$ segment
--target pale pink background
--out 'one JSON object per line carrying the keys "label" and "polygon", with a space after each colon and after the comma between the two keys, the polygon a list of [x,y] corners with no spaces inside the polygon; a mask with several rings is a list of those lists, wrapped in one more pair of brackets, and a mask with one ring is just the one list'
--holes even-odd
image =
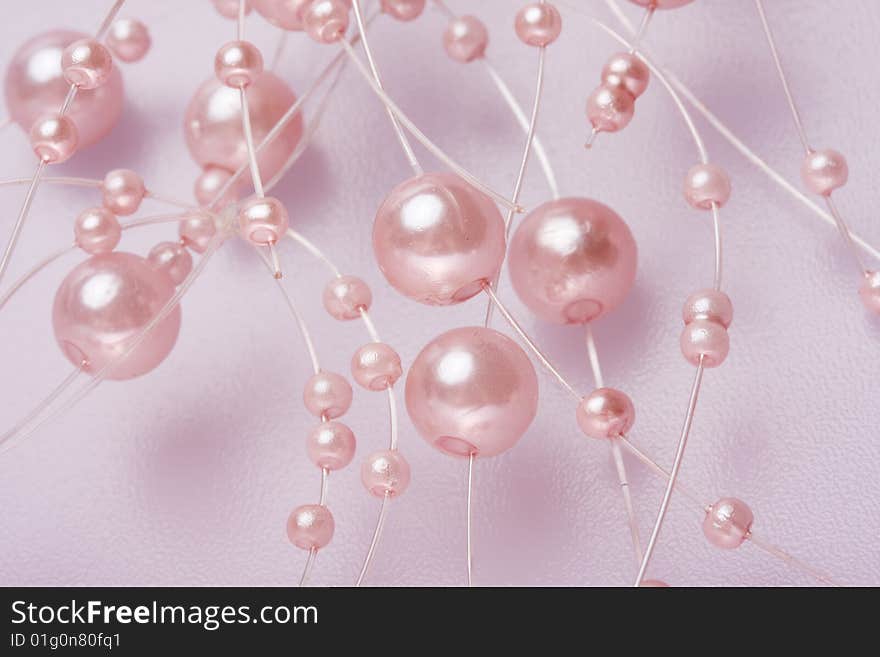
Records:
{"label": "pale pink background", "polygon": [[[25,585],[292,585],[298,578],[306,555],[288,544],[283,529],[290,508],[317,499],[319,475],[304,455],[304,435],[313,421],[302,407],[301,389],[310,369],[295,327],[262,266],[240,242],[225,246],[184,301],[180,342],[163,367],[138,381],[103,384],[75,409],[0,459],[0,583]],[[856,276],[836,234],[770,183],[701,122],[712,158],[729,169],[736,192],[723,214],[726,243],[726,285],[736,306],[731,356],[722,369],[708,372],[682,477],[709,502],[721,495],[740,495],[756,512],[755,531],[849,584],[878,584],[880,510],[877,503],[880,322],[866,317],[855,294]],[[619,47],[584,20],[566,11],[564,35],[548,54],[546,101],[539,128],[566,194],[592,195],[617,209],[631,227],[641,248],[638,283],[626,305],[595,327],[607,380],[632,394],[639,416],[631,438],[665,464],[670,464],[693,372],[678,353],[679,306],[690,291],[711,281],[711,234],[707,216],[687,208],[679,192],[683,174],[697,157],[681,120],[658,83],[640,100],[632,126],[586,153],[583,105],[605,59]],[[476,582],[485,585],[625,585],[635,570],[609,450],[579,435],[570,399],[542,371],[540,416],[515,450],[477,467],[475,499]],[[374,211],[389,188],[410,174],[380,106],[354,71],[348,72],[314,145],[279,191],[296,225],[344,267],[373,284],[377,326],[409,364],[427,340],[445,329],[482,320],[480,299],[456,308],[430,309],[401,298],[385,285],[372,259],[369,236]],[[768,0],[768,9],[809,132],[818,146],[838,147],[850,161],[851,184],[836,197],[855,229],[880,243],[877,122],[880,9],[875,1]],[[110,138],[58,169],[99,178],[112,167],[135,167],[155,190],[187,198],[197,171],[182,143],[181,117],[190,94],[211,72],[213,53],[234,31],[204,0],[183,2],[131,0],[124,13],[147,21],[155,42],[147,60],[123,68],[128,97],[124,118]],[[750,0],[699,0],[685,9],[657,14],[648,43],[731,127],[788,177],[796,180],[800,149]],[[390,92],[426,132],[495,187],[510,190],[524,139],[480,67],[452,64],[439,45],[444,19],[432,10],[414,24],[379,22],[372,37]],[[465,464],[435,453],[414,432],[404,414],[400,445],[413,467],[413,484],[395,504],[369,582],[382,585],[461,585],[464,580]],[[52,339],[49,316],[54,288],[80,256],[72,256],[37,279],[3,312],[2,427],[10,426],[70,370]],[[700,533],[700,515],[679,497],[675,500],[650,573],[678,585],[808,585],[812,580],[748,545],[732,553],[711,548]],[[337,520],[337,536],[316,562],[314,584],[353,584],[379,507],[361,488],[357,466],[332,477],[329,502]],[[289,282],[317,336],[326,367],[346,372],[350,353],[367,338],[360,324],[336,324],[323,313],[318,294],[328,275],[307,254],[288,246],[283,255]],[[0,30],[0,63],[26,38],[50,26],[93,30],[110,0],[36,0],[8,6]],[[39,194],[11,273],[69,241],[75,212],[96,200],[94,192],[45,187]],[[521,100],[530,103],[537,56],[513,37],[512,20],[520,1],[449,2],[456,11],[478,11],[492,29],[491,54]],[[580,330],[535,323],[504,284],[502,295],[581,391],[591,386]],[[388,440],[384,397],[358,390],[348,421],[360,437],[358,461]],[[297,90],[303,90],[332,52],[294,34],[281,71]],[[642,533],[651,527],[662,489],[659,480],[628,460]],[[34,161],[19,129],[3,132],[2,177],[29,175]],[[141,253],[174,231],[167,226],[126,235],[123,248]],[[249,35],[271,55],[274,32],[256,15],[248,22]],[[532,167],[523,200],[530,206],[548,197],[537,167]],[[0,192],[7,232],[25,190],[11,187]],[[579,3],[613,23],[603,1]]]}

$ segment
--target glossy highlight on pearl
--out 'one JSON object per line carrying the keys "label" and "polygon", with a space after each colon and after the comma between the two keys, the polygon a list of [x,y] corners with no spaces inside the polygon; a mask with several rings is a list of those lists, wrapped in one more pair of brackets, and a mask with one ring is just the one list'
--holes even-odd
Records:
{"label": "glossy highlight on pearl", "polygon": [[107,32],[106,42],[108,47],[117,59],[129,63],[140,61],[149,51],[151,44],[151,38],[147,26],[140,21],[128,18],[115,20]]}
{"label": "glossy highlight on pearl", "polygon": [[319,468],[334,471],[346,467],[353,459],[356,449],[356,439],[354,434],[348,426],[340,422],[334,421],[326,421],[314,428],[309,434],[306,442],[309,459]]}
{"label": "glossy highlight on pearl", "polygon": [[611,388],[599,388],[583,399],[577,408],[576,416],[578,424],[584,434],[590,437],[599,439],[608,438],[616,438],[626,434],[633,426],[635,419],[635,410],[630,397],[621,391]]}
{"label": "glossy highlight on pearl", "polygon": [[754,515],[746,503],[736,498],[722,498],[713,504],[711,508],[706,514],[702,527],[705,537],[715,546],[724,549],[734,549],[738,547],[748,538],[754,519]]}
{"label": "glossy highlight on pearl", "polygon": [[351,364],[351,370],[354,380],[365,389],[373,391],[381,391],[393,386],[402,374],[402,367],[400,357],[395,350],[385,343],[373,342],[359,348],[352,357]]}
{"label": "glossy highlight on pearl", "polygon": [[108,49],[102,44],[90,38],[78,40],[66,47],[62,53],[62,71],[66,81],[83,89],[94,89],[103,85],[108,81],[113,69],[113,58]]}
{"label": "glossy highlight on pearl", "polygon": [[312,376],[306,384],[303,395],[304,404],[308,411],[318,417],[332,419],[344,415],[350,408],[353,396],[352,388],[344,377],[335,373],[322,371]]}
{"label": "glossy highlight on pearl", "polygon": [[538,400],[538,381],[533,365],[522,349],[508,337],[494,330],[481,327],[465,327],[451,330],[434,339],[422,349],[410,368],[405,385],[406,406],[413,424],[427,442],[445,454],[460,457],[489,457],[497,455],[513,447],[528,428],[536,415]]}
{"label": "glossy highlight on pearl", "polygon": [[528,45],[538,47],[546,47],[555,41],[560,35],[562,28],[562,18],[555,6],[546,2],[528,4],[518,11],[515,21],[515,30],[521,41]]}
{"label": "glossy highlight on pearl", "polygon": [[361,316],[361,312],[369,310],[372,303],[372,294],[368,285],[360,278],[348,275],[335,277],[325,286],[322,297],[323,304],[326,311],[337,320],[346,321],[357,319]]}
{"label": "glossy highlight on pearl", "polygon": [[447,54],[454,60],[464,63],[468,63],[484,56],[489,40],[488,31],[484,23],[474,16],[466,15],[454,19],[450,22],[443,36],[443,41]]}
{"label": "glossy highlight on pearl", "polygon": [[309,551],[321,549],[329,544],[334,534],[335,524],[332,514],[325,506],[314,504],[306,504],[298,507],[291,512],[287,524],[287,532],[290,542],[298,548]]}
{"label": "glossy highlight on pearl", "polygon": [[85,252],[93,255],[112,252],[119,242],[122,232],[120,223],[114,214],[104,207],[94,207],[86,210],[79,214],[74,225],[75,243]]}
{"label": "glossy highlight on pearl", "polygon": [[134,214],[139,208],[146,193],[145,185],[141,177],[134,171],[123,169],[117,169],[108,172],[102,182],[101,188],[103,197],[103,205],[116,215],[121,216],[128,216]]}
{"label": "glossy highlight on pearl", "polygon": [[361,481],[369,493],[377,497],[395,497],[404,493],[408,487],[411,479],[411,470],[407,461],[398,450],[381,450],[370,455],[363,464],[361,470]]}

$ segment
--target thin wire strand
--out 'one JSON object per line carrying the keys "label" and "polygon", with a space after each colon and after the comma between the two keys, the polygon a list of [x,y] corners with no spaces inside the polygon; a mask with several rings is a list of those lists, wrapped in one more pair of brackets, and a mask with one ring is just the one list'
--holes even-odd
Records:
{"label": "thin wire strand", "polygon": [[774,61],[775,66],[783,88],[799,138],[806,153],[810,153],[812,149],[807,138],[801,117],[789,85],[787,76],[784,70],[778,50],[769,24],[764,9],[762,0],[755,0],[755,4],[770,51]]}
{"label": "thin wire strand", "polygon": [[48,408],[56,398],[62,394],[75,380],[82,371],[82,367],[85,366],[85,361],[81,366],[76,368],[70,373],[38,404],[23,418],[15,425],[0,437],[0,446],[2,446],[13,436],[29,424]]}
{"label": "thin wire strand", "polygon": [[313,256],[319,260],[333,272],[336,277],[342,277],[341,272],[331,260],[313,243],[298,232],[293,229],[288,229],[287,235],[305,249]]}
{"label": "thin wire strand", "polygon": [[866,272],[868,269],[862,256],[855,243],[852,235],[847,224],[841,215],[830,195],[824,197],[827,206],[831,215],[834,219],[837,227],[852,257],[862,273]]}
{"label": "thin wire strand", "polygon": [[585,329],[585,339],[588,355],[588,359],[594,378],[596,388],[604,388],[604,383],[597,348],[593,332],[591,323],[587,323]]}
{"label": "thin wire strand", "polygon": [[501,302],[488,285],[484,285],[483,289],[497,307],[499,311],[511,327],[519,336],[522,341],[527,345],[542,364],[557,380],[573,398],[580,402],[582,398],[552,364]]}
{"label": "thin wire strand", "polygon": [[29,270],[11,285],[9,289],[0,297],[0,308],[1,310],[15,294],[30,280],[42,270],[63,256],[77,249],[77,245],[72,245],[56,251],[37,263]]}
{"label": "thin wire strand", "polygon": [[297,308],[282,279],[274,277],[274,268],[271,262],[261,251],[257,251],[266,266],[273,275],[273,279],[283,296],[287,306],[291,313],[297,325],[302,338],[305,345],[315,374],[319,374],[321,370],[316,348],[307,325]]}
{"label": "thin wire strand", "polygon": [[[42,184],[50,184],[94,188],[100,188],[103,181],[85,178],[67,177],[42,177]],[[0,187],[31,184],[33,179],[31,176],[30,178],[23,178],[9,179],[0,181]]]}
{"label": "thin wire strand", "polygon": [[317,554],[317,548],[313,548],[309,550],[308,556],[299,583],[299,587],[302,588],[306,586],[308,578],[313,567]]}
{"label": "thin wire strand", "polygon": [[473,186],[503,206],[508,209],[514,208],[517,212],[524,212],[525,210],[488,186],[449,157],[420,130],[402,111],[392,99],[376,84],[367,68],[360,60],[349,43],[344,40],[340,43],[362,76],[386,107],[391,109],[404,127],[433,155],[449,168]]}
{"label": "thin wire strand", "polygon": [[236,38],[240,41],[244,40],[245,24],[246,18],[247,0],[240,0],[238,7]]}
{"label": "thin wire strand", "polygon": [[271,71],[277,70],[284,53],[287,44],[288,32],[285,30],[280,30],[280,34],[273,56],[270,67]]}
{"label": "thin wire strand", "polygon": [[712,202],[711,208],[713,219],[714,245],[714,258],[715,264],[713,278],[713,286],[715,290],[721,291],[723,271],[723,244],[720,220],[720,211],[717,203]]}
{"label": "thin wire strand", "polygon": [[360,587],[363,583],[373,559],[377,547],[381,536],[387,514],[387,510],[389,498],[387,490],[381,503],[377,520],[369,547],[356,582],[356,587]]}
{"label": "thin wire strand", "polygon": [[[252,128],[248,103],[247,98],[247,90],[243,85],[239,90],[243,129],[250,167],[252,182],[256,195],[261,198],[265,196],[254,144]],[[244,6],[243,2],[240,6]]]}
{"label": "thin wire strand", "polygon": [[[380,89],[384,90],[383,82],[372,52],[367,35],[359,0],[352,0],[351,3],[359,33],[361,34],[361,45],[363,49],[375,82]],[[391,121],[394,131],[408,161],[416,176],[422,175],[424,172],[413,150],[411,145],[395,115],[387,106],[386,111]]]}
{"label": "thin wire strand", "polygon": [[[546,54],[546,47],[539,47],[538,52],[538,63],[536,79],[536,87],[526,140],[511,199],[513,203],[517,204],[521,193],[536,131],[542,95]],[[515,210],[509,209],[505,220],[505,241],[509,240]],[[491,323],[494,305],[489,301],[486,308],[484,326],[488,327]],[[492,289],[498,290],[501,272],[500,267],[491,282]]]}
{"label": "thin wire strand", "polygon": [[779,559],[791,566],[811,576],[820,582],[837,587],[843,586],[826,574],[804,562],[796,558],[786,551],[756,536],[750,532],[747,538],[758,548]]}
{"label": "thin wire strand", "polygon": [[637,51],[641,42],[646,34],[648,27],[655,12],[656,7],[652,6],[648,6],[643,15],[642,20],[633,40],[630,50],[630,54],[635,54]]}
{"label": "thin wire strand", "polygon": [[473,493],[475,453],[470,453],[468,461],[467,498],[466,509],[466,532],[467,552],[466,556],[467,562],[467,581],[468,587],[473,587],[473,552],[472,529],[472,511]]}
{"label": "thin wire strand", "polygon": [[126,0],[117,0],[112,7],[100,25],[96,33],[95,39],[100,40],[109,28],[118,13]]}
{"label": "thin wire strand", "polygon": [[39,186],[41,177],[48,163],[42,159],[39,162],[31,181],[23,203],[6,246],[2,259],[0,259],[0,282],[2,282],[3,277],[9,265],[11,258],[21,234],[24,225],[27,219],[37,190]]}
{"label": "thin wire strand", "polygon": [[[618,440],[625,448],[651,471],[660,477],[667,483],[670,478],[670,473],[650,457],[629,441],[627,437],[621,436]],[[692,502],[704,513],[707,507],[694,492],[679,480],[674,482],[675,490]]]}
{"label": "thin wire strand", "polygon": [[673,464],[660,508],[641,562],[634,586],[640,586],[653,554],[669,505],[683,459],[694,416],[704,372],[703,356],[701,356],[700,361],[696,369],[694,380],[686,413]]}

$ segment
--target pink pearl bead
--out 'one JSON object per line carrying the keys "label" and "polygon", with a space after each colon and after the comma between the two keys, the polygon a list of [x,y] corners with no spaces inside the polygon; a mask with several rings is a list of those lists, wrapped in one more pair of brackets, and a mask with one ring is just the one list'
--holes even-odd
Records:
{"label": "pink pearl bead", "polygon": [[702,319],[695,319],[684,327],[680,340],[680,344],[683,355],[694,366],[698,366],[702,355],[704,368],[713,368],[722,364],[728,355],[729,349],[729,338],[727,330],[722,324]]}
{"label": "pink pearl bead", "polygon": [[297,547],[306,550],[318,550],[328,545],[334,535],[335,523],[331,513],[325,506],[313,504],[301,505],[293,510],[288,519],[287,526],[288,539]]}
{"label": "pink pearl bead", "polygon": [[65,48],[62,54],[62,70],[65,78],[69,83],[84,89],[94,89],[103,85],[108,81],[113,69],[113,61],[111,53],[104,45],[93,39],[88,38],[75,41]]}
{"label": "pink pearl bead", "polygon": [[179,235],[183,244],[197,253],[204,253],[210,242],[214,237],[217,229],[214,221],[210,216],[202,214],[194,214],[186,217],[179,222]]}
{"label": "pink pearl bead", "polygon": [[[206,167],[196,180],[194,187],[194,195],[199,205],[208,206],[213,203],[217,195],[231,177],[232,173],[220,167]],[[241,183],[233,184],[230,188],[217,203],[217,209],[222,209],[238,200]]]}
{"label": "pink pearl bead", "polygon": [[389,195],[378,210],[373,229],[373,248],[379,266],[389,283],[403,295],[428,305],[449,305],[463,302],[479,293],[487,282],[493,279],[500,269],[505,250],[504,223],[496,204],[453,173],[427,173],[410,179],[397,186]]}
{"label": "pink pearl bead", "polygon": [[368,285],[358,277],[346,275],[334,278],[324,289],[322,297],[323,304],[327,312],[337,320],[353,320],[361,317],[361,310],[368,311],[372,303],[372,294]]}
{"label": "pink pearl bead", "polygon": [[421,15],[425,8],[426,0],[381,0],[381,5],[382,11],[400,21],[412,21]]}
{"label": "pink pearl bead", "polygon": [[94,207],[86,210],[78,215],[74,225],[75,243],[85,252],[91,254],[109,253],[116,247],[120,240],[122,231],[117,217],[109,210],[103,207]]}
{"label": "pink pearl bead", "polygon": [[[84,370],[92,375],[102,372],[157,315],[174,294],[175,289],[168,277],[156,271],[141,257],[122,251],[93,256],[73,269],[62,282],[55,297],[53,309],[53,326],[56,339],[66,357],[77,367],[85,361]],[[176,342],[181,320],[181,312],[179,304],[166,316],[128,356],[111,367],[106,374],[109,379],[122,380],[133,378],[151,371],[167,357]]]}
{"label": "pink pearl bead", "polygon": [[356,439],[351,429],[343,423],[332,421],[328,421],[317,426],[310,432],[306,442],[309,459],[319,468],[332,471],[339,470],[347,466],[354,458],[356,447]]}
{"label": "pink pearl bead", "polygon": [[634,3],[643,7],[651,7],[655,9],[672,9],[682,7],[694,1],[692,0],[630,0]]}
{"label": "pink pearl bead", "polygon": [[249,14],[251,10],[250,3],[246,0],[212,0],[216,11],[223,17],[234,20],[238,18],[240,11],[240,1],[245,1],[245,15]]}
{"label": "pink pearl bead", "polygon": [[285,207],[278,199],[270,197],[252,199],[244,204],[239,211],[238,217],[240,234],[243,238],[257,245],[267,245],[279,242],[289,227],[289,218]]}
{"label": "pink pearl bead", "polygon": [[292,31],[304,30],[303,15],[311,0],[250,0],[254,7],[264,18],[281,29]]}
{"label": "pink pearl bead", "polygon": [[533,3],[524,7],[517,13],[515,21],[515,30],[521,41],[530,46],[543,47],[550,45],[559,37],[562,27],[562,17],[554,5],[546,3]]}
{"label": "pink pearl bead", "polygon": [[184,246],[176,242],[161,242],[152,248],[148,255],[147,260],[153,268],[166,274],[175,285],[180,285],[192,271],[193,263],[192,256]]}
{"label": "pink pearl bead", "polygon": [[578,406],[576,415],[578,424],[583,433],[590,437],[599,439],[606,438],[615,438],[627,433],[633,425],[635,418],[635,411],[632,401],[624,392],[611,388],[600,388],[595,390],[582,400]]}
{"label": "pink pearl bead", "polygon": [[711,543],[717,547],[724,549],[733,549],[738,547],[748,538],[754,519],[753,513],[743,501],[735,498],[722,498],[715,503],[707,513],[702,526],[704,534]]}
{"label": "pink pearl bead", "polygon": [[[198,89],[186,110],[184,130],[188,148],[195,161],[204,168],[215,167],[233,171],[248,163],[248,153],[242,125],[240,92],[224,85],[215,78],[211,78]],[[295,101],[296,97],[285,82],[270,72],[263,72],[248,88],[247,99],[255,145],[259,144]],[[277,137],[259,152],[258,161],[260,173],[264,180],[268,180],[278,172],[294,152],[302,136],[302,116],[298,113],[281,131]]]}
{"label": "pink pearl bead", "polygon": [[566,198],[543,204],[534,210],[521,222],[512,239],[508,251],[508,266],[514,289],[525,305],[542,319],[560,324],[582,324],[593,320],[611,311],[622,303],[634,284],[638,257],[636,244],[627,225],[614,211],[599,202],[583,198]]}
{"label": "pink pearl bead", "polygon": [[252,43],[245,41],[233,41],[225,44],[219,49],[215,57],[214,64],[215,73],[219,81],[229,87],[238,89],[249,86],[263,71],[263,59],[260,50]]}
{"label": "pink pearl bead", "polygon": [[634,114],[634,97],[625,89],[602,84],[596,88],[587,101],[587,116],[594,129],[598,132],[616,132],[626,127],[630,122]]}
{"label": "pink pearl bead", "polygon": [[[77,32],[55,30],[34,37],[21,46],[15,53],[8,67],[4,86],[7,110],[11,118],[27,132],[37,119],[48,113],[57,112],[69,90],[69,84],[62,75],[61,58],[63,49],[71,43],[87,36]],[[106,84],[94,90],[80,89],[66,115],[72,119],[78,130],[80,148],[84,148],[98,141],[111,131],[121,115],[124,97],[122,79],[118,69],[114,67]]]}
{"label": "pink pearl bead", "polygon": [[316,416],[331,419],[344,415],[350,407],[353,394],[351,386],[345,378],[338,374],[330,372],[321,372],[312,376],[307,383],[304,390],[304,403],[308,411]]}
{"label": "pink pearl bead", "polygon": [[836,189],[845,185],[848,179],[848,165],[844,155],[830,148],[818,151],[813,151],[806,156],[801,168],[801,176],[806,187],[815,194],[828,196]]}
{"label": "pink pearl bead", "polygon": [[55,114],[46,116],[36,121],[31,129],[30,138],[33,150],[40,159],[48,163],[58,164],[66,161],[75,154],[78,143],[78,136],[77,129],[71,118]]}
{"label": "pink pearl bead", "polygon": [[310,37],[319,43],[329,44],[337,42],[344,37],[349,25],[349,7],[339,0],[314,0],[306,9],[304,13],[304,22],[305,28]]}
{"label": "pink pearl bead", "polygon": [[529,427],[537,412],[538,394],[537,379],[533,365],[521,348],[508,337],[491,329],[480,327],[457,328],[442,334],[424,347],[412,364],[406,380],[405,395],[407,409],[414,426],[428,443],[448,455],[466,457],[472,454],[482,457],[494,456],[512,447]]}
{"label": "pink pearl bead", "polygon": [[733,310],[732,303],[728,295],[721,291],[709,288],[697,291],[686,300],[682,310],[682,317],[685,324],[689,324],[697,319],[706,320],[720,324],[727,329],[733,321]]}
{"label": "pink pearl bead", "polygon": [[880,315],[880,272],[874,271],[866,272],[865,278],[860,288],[860,297],[866,309],[875,314]]}
{"label": "pink pearl bead", "polygon": [[719,207],[723,207],[730,198],[731,188],[730,180],[726,172],[721,168],[713,164],[699,164],[692,167],[688,172],[685,179],[684,192],[685,199],[694,208],[704,210],[711,210],[713,203]]}
{"label": "pink pearl bead", "polygon": [[489,34],[484,23],[474,16],[466,15],[452,20],[447,27],[443,37],[444,46],[448,55],[454,60],[464,63],[468,63],[484,56],[489,40]]}
{"label": "pink pearl bead", "polygon": [[381,391],[393,386],[402,374],[402,369],[400,357],[394,349],[384,343],[374,342],[360,347],[355,353],[351,362],[351,373],[357,383],[368,390]]}
{"label": "pink pearl bead", "polygon": [[646,64],[637,56],[626,52],[621,52],[614,55],[607,61],[601,73],[601,79],[604,85],[626,91],[636,98],[643,94],[649,85],[650,77],[650,71]]}
{"label": "pink pearl bead", "polygon": [[406,459],[396,450],[383,450],[371,454],[363,464],[361,470],[361,479],[368,492],[377,497],[382,498],[386,496],[395,497],[403,494],[408,487],[411,479],[411,469]]}
{"label": "pink pearl bead", "polygon": [[123,18],[115,21],[109,29],[106,39],[107,45],[115,57],[122,61],[130,63],[140,61],[148,52],[152,43],[148,29],[144,23],[136,19]]}
{"label": "pink pearl bead", "polygon": [[660,580],[643,580],[640,585],[640,587],[653,588],[666,588],[670,585]]}
{"label": "pink pearl bead", "polygon": [[128,216],[134,214],[139,208],[146,193],[145,185],[141,177],[134,171],[123,169],[117,169],[107,173],[102,183],[103,205],[118,216]]}

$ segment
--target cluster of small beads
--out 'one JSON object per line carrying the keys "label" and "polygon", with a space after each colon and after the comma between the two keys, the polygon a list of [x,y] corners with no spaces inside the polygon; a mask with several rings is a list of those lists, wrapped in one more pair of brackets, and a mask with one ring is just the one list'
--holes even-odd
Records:
{"label": "cluster of small beads", "polygon": [[[367,391],[390,391],[402,374],[401,359],[393,348],[383,342],[371,342],[359,348],[352,357],[351,370],[354,380]],[[362,465],[361,476],[365,488],[373,495],[379,498],[400,496],[409,485],[411,475],[409,464],[396,448],[373,452]],[[372,301],[372,294],[367,284],[359,278],[352,276],[338,276],[327,285],[323,293],[323,304],[328,313],[337,320],[349,321],[366,316]]]}
{"label": "cluster of small beads", "polygon": [[594,134],[601,132],[616,132],[626,127],[630,122],[634,114],[636,98],[643,94],[649,85],[650,75],[648,67],[639,57],[632,53],[621,52],[612,56],[606,63],[602,70],[600,84],[588,98],[586,112]]}

